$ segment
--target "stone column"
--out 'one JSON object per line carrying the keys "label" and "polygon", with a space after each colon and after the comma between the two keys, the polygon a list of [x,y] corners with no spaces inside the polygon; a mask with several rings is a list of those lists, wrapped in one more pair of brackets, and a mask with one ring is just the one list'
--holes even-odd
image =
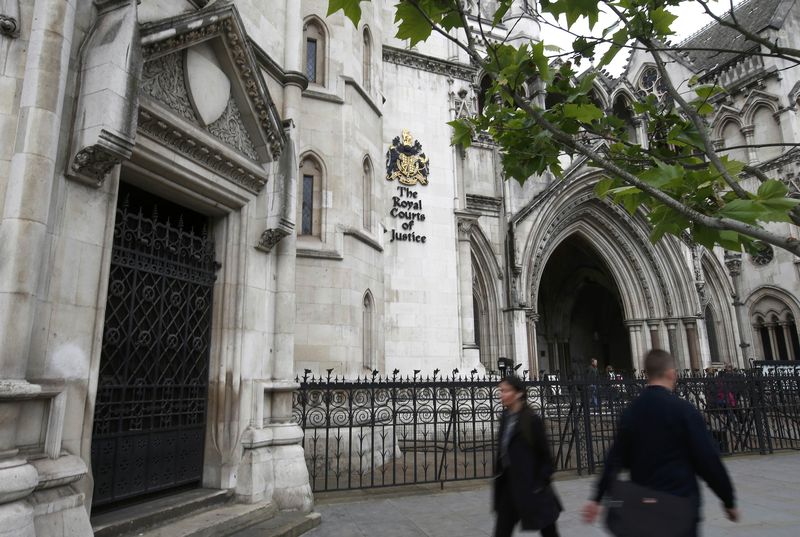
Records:
{"label": "stone column", "polygon": [[697,322],[695,318],[685,318],[683,322],[687,338],[689,354],[689,366],[692,371],[701,370],[701,365],[700,352],[699,337],[697,331]]}
{"label": "stone column", "polygon": [[771,322],[766,324],[768,331],[770,340],[770,344],[772,349],[773,359],[779,360],[783,358],[778,354],[780,349],[778,342],[778,332],[776,323]]}
{"label": "stone column", "polygon": [[657,320],[648,320],[647,323],[649,330],[651,345],[651,349],[661,349],[662,347],[660,340],[659,331],[659,326],[660,322]]}
{"label": "stone column", "polygon": [[623,323],[628,327],[631,341],[631,351],[633,366],[639,372],[643,367],[642,361],[644,352],[643,344],[641,340],[641,330],[643,322],[636,320],[628,320]]}
{"label": "stone column", "polygon": [[[760,356],[762,360],[765,360],[767,356],[766,352],[766,348],[765,344],[769,342],[765,342],[760,331],[761,327],[757,324],[752,324],[751,326],[754,333],[758,335],[758,343],[760,350]],[[753,357],[756,358],[756,356]]]}
{"label": "stone column", "polygon": [[759,158],[757,153],[757,149],[754,147],[755,143],[754,132],[754,125],[749,125],[742,128],[741,131],[745,138],[747,146],[749,146],[747,150],[747,155],[749,162],[749,164],[754,165],[759,163]]}
{"label": "stone column", "polygon": [[[458,263],[461,342],[462,349],[461,364],[461,369],[468,372],[474,368],[480,368],[480,352],[475,340],[475,334],[474,325],[476,312],[473,311],[473,282],[471,236],[472,227],[477,225],[479,214],[468,211],[456,211],[457,225]],[[489,333],[483,336],[488,337]]]}
{"label": "stone column", "polygon": [[669,319],[665,321],[668,334],[668,342],[669,350],[675,359],[676,365],[681,366],[683,365],[682,355],[679,344],[677,334],[677,327],[678,321],[674,319]]}
{"label": "stone column", "polygon": [[526,310],[522,308],[518,308],[511,311],[510,313],[512,317],[513,353],[511,357],[515,364],[529,364],[528,338],[528,330],[526,316]]}
{"label": "stone column", "polygon": [[794,350],[792,342],[790,326],[791,326],[790,322],[786,321],[779,323],[783,329],[783,334],[786,346],[787,352],[787,358],[790,360],[796,360],[797,358],[794,353]]}
{"label": "stone column", "polygon": [[62,115],[75,20],[74,2],[62,0],[37,0],[34,7],[18,116],[15,151],[11,159],[0,230],[0,339],[3,343],[3,358],[0,362],[0,379],[25,379],[27,359],[34,323],[37,291],[47,248],[47,226],[62,124]]}
{"label": "stone column", "polygon": [[308,82],[303,72],[302,50],[304,45],[303,40],[303,28],[301,2],[294,0],[285,0],[284,45],[284,68],[286,72],[286,84],[284,90],[283,119],[297,119],[302,105],[302,91],[307,86]]}
{"label": "stone column", "polygon": [[528,366],[530,378],[539,377],[539,357],[537,341],[537,336],[536,323],[539,319],[539,315],[532,311],[526,311],[526,317],[528,329]]}
{"label": "stone column", "polygon": [[741,294],[741,254],[725,251],[725,263],[732,281],[734,292],[732,296],[732,304],[734,310],[740,341],[739,345],[741,354],[739,366],[744,367],[748,366],[752,356],[752,352],[750,340],[750,328],[749,324],[746,320],[747,316],[745,309],[745,304],[740,300]]}

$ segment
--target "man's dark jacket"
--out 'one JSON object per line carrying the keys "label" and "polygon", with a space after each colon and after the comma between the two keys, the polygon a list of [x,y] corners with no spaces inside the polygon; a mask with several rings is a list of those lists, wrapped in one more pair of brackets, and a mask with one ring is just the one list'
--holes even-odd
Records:
{"label": "man's dark jacket", "polygon": [[[496,476],[494,490],[494,507],[496,511],[501,497],[500,486],[509,487],[516,511],[520,514],[522,529],[538,529],[532,508],[535,502],[533,493],[550,484],[554,470],[554,466],[543,421],[531,408],[526,405],[518,413],[517,422],[508,447],[509,469],[503,474],[499,448],[495,468]],[[505,430],[506,414],[501,417],[498,439],[502,439]],[[508,482],[501,482],[507,478]]]}
{"label": "man's dark jacket", "polygon": [[635,483],[662,492],[693,499],[697,507],[699,519],[700,494],[696,476],[701,476],[728,509],[734,507],[734,492],[731,481],[721,459],[718,451],[699,411],[688,402],[679,398],[666,388],[658,386],[648,386],[622,415],[616,440],[608,454],[603,474],[599,482],[593,499],[598,502],[607,491],[618,471],[624,468],[630,469],[630,478]]}

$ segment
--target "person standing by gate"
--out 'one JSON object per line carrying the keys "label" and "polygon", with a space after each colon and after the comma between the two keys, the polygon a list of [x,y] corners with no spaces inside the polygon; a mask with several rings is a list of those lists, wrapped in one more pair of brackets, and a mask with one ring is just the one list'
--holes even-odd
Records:
{"label": "person standing by gate", "polygon": [[[693,405],[672,394],[678,380],[672,354],[654,348],[646,354],[644,361],[647,384],[641,395],[623,412],[616,438],[607,456],[604,470],[592,498],[582,510],[585,523],[593,523],[600,511],[600,501],[609,492],[613,499],[607,521],[610,530],[616,535],[667,535],[671,537],[697,537],[700,518],[700,494],[696,476],[700,476],[723,502],[724,510],[729,520],[736,522],[738,518],[732,483],[700,413]],[[617,472],[625,468],[630,469],[630,482],[616,481]]]}
{"label": "person standing by gate", "polygon": [[526,404],[526,388],[520,377],[509,375],[499,382],[500,399],[505,409],[500,420],[498,456],[495,465],[494,496],[494,509],[497,515],[494,537],[510,537],[516,524],[521,521],[522,530],[540,530],[543,537],[559,537],[556,522],[563,507],[551,484],[554,468],[543,420]]}

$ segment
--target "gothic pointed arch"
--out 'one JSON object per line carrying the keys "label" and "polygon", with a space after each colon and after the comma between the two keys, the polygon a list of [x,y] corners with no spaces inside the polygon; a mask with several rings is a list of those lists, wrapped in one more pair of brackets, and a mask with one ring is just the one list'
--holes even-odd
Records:
{"label": "gothic pointed arch", "polygon": [[[550,186],[527,207],[521,222],[517,223],[518,229],[530,230],[519,256],[521,267],[519,288],[527,294],[525,303],[533,308],[538,308],[544,270],[550,258],[561,243],[574,234],[592,246],[593,256],[607,271],[619,292],[618,300],[625,322],[629,324],[633,335],[636,330],[648,331],[648,336],[638,334],[642,346],[666,343],[667,328],[662,320],[672,320],[673,325],[680,324],[684,318],[698,318],[700,308],[690,270],[682,261],[687,257],[686,246],[673,237],[666,237],[654,245],[649,240],[650,229],[644,213],[638,212],[632,216],[619,206],[596,197],[593,188],[600,176],[598,171],[578,172],[572,177]],[[633,351],[637,357],[643,349],[636,347]],[[675,342],[670,339],[670,349]]]}
{"label": "gothic pointed arch", "polygon": [[374,168],[369,155],[365,155],[362,161],[362,197],[361,201],[362,207],[362,224],[364,229],[370,230],[372,226],[373,199]]}
{"label": "gothic pointed arch", "polygon": [[325,189],[325,184],[327,175],[323,160],[316,152],[308,150],[300,155],[299,164],[297,203],[297,235],[321,238],[323,234],[325,213],[322,201],[322,193]]}
{"label": "gothic pointed arch", "polygon": [[377,365],[376,352],[376,338],[375,303],[371,291],[367,289],[362,298],[362,322],[361,326],[362,330],[362,367],[369,370],[375,369]]}
{"label": "gothic pointed arch", "polygon": [[[714,327],[717,340],[718,357],[711,355],[711,361],[727,362],[739,367],[746,366],[741,361],[741,353],[736,344],[736,321],[733,315],[731,299],[734,291],[727,274],[720,262],[713,254],[703,250],[700,262],[702,289],[700,290],[701,302],[706,306],[711,306],[714,316]],[[712,347],[709,343],[709,352]]]}
{"label": "gothic pointed arch", "polygon": [[751,294],[746,301],[750,314],[750,319],[756,346],[756,357],[765,360],[800,360],[800,343],[798,339],[798,325],[797,321],[800,317],[800,305],[795,297],[783,289],[775,286],[762,286]]}
{"label": "gothic pointed arch", "polygon": [[470,233],[471,257],[473,280],[472,284],[473,292],[473,312],[475,335],[475,342],[479,350],[480,362],[489,370],[495,369],[497,360],[501,355],[501,345],[504,340],[503,327],[501,319],[501,284],[502,271],[490,243],[477,223],[471,227]]}
{"label": "gothic pointed arch", "polygon": [[326,85],[328,49],[328,37],[329,33],[323,20],[315,15],[311,15],[304,20],[303,31],[304,61],[304,73],[310,83],[322,86]]}
{"label": "gothic pointed arch", "polygon": [[362,82],[364,89],[367,93],[370,93],[372,88],[372,37],[369,28],[365,26],[362,32]]}

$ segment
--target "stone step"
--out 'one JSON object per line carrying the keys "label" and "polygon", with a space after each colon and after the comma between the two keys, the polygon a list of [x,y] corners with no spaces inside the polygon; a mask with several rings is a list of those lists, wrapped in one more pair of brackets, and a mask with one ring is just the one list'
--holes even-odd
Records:
{"label": "stone step", "polygon": [[227,490],[207,489],[200,488],[157,498],[97,515],[92,517],[92,525],[95,537],[121,537],[127,535],[136,535],[151,528],[180,519],[198,511],[209,510],[225,505],[232,500],[232,492]]}
{"label": "stone step", "polygon": [[208,510],[197,512],[193,514],[143,532],[137,533],[137,537],[227,537],[247,528],[267,522],[275,517],[277,509],[272,502],[262,502],[254,504],[231,503]]}

